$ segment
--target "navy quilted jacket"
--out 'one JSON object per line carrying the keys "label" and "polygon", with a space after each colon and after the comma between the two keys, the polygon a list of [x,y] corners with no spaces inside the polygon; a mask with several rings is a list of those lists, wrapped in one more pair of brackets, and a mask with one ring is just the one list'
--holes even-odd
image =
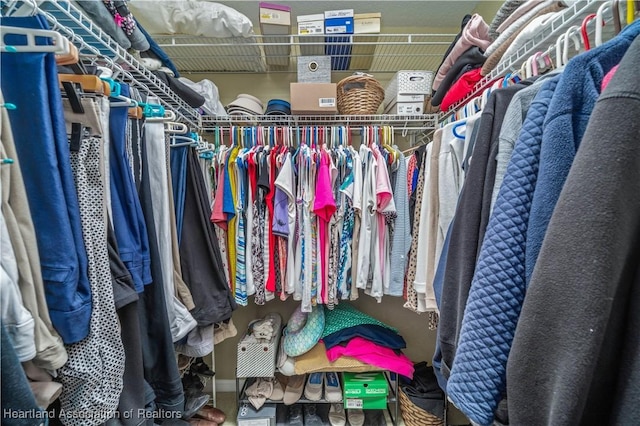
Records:
{"label": "navy quilted jacket", "polygon": [[[474,422],[484,425],[492,424],[495,410],[505,390],[506,364],[525,294],[527,279],[531,273],[549,221],[599,93],[603,76],[621,59],[631,43],[640,31],[640,20],[626,28],[619,36],[598,48],[572,59],[566,68],[549,103],[546,118],[535,111],[541,107],[532,105],[507,171],[482,247],[464,316],[459,345],[447,389],[453,402]],[[523,151],[521,140],[531,143],[533,138],[537,144],[535,150]],[[550,82],[546,82],[534,103],[539,100]],[[535,130],[529,119],[535,117],[537,125]]]}
{"label": "navy quilted jacket", "polygon": [[492,424],[494,412],[505,388],[506,363],[518,316],[524,296],[524,238],[526,234],[529,211],[538,174],[540,148],[542,140],[542,125],[551,99],[559,79],[559,74],[545,82],[532,103],[513,151],[484,239],[465,312],[460,341],[447,387],[451,401],[475,423],[485,425]]}

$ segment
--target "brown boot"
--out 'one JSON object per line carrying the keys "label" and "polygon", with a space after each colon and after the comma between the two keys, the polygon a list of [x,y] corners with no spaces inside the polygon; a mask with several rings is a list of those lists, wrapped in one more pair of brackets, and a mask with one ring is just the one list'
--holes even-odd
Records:
{"label": "brown boot", "polygon": [[225,413],[221,410],[217,408],[207,405],[197,412],[196,416],[216,423],[221,424],[225,422],[226,417]]}

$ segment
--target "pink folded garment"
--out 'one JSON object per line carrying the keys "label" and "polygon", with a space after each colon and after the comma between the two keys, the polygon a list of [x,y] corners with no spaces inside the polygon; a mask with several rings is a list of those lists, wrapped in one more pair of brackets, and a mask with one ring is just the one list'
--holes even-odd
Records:
{"label": "pink folded garment", "polygon": [[489,27],[480,15],[474,14],[463,30],[460,38],[455,45],[438,70],[432,85],[432,89],[436,91],[449,70],[462,53],[475,45],[484,51],[491,44],[491,40],[489,36]]}
{"label": "pink folded garment", "polygon": [[401,375],[409,378],[413,378],[414,368],[413,362],[405,355],[401,353],[397,353],[391,349],[374,343],[366,339],[359,337],[354,337],[344,346],[338,345],[326,351],[327,357],[330,362],[334,362],[342,356],[348,356],[359,360],[363,362]]}

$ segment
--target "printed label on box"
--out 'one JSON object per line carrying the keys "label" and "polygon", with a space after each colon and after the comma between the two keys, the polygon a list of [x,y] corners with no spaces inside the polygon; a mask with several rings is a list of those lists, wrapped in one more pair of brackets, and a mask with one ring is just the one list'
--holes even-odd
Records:
{"label": "printed label on box", "polygon": [[363,407],[363,401],[364,400],[360,399],[348,398],[350,399],[346,399],[346,408],[349,409],[362,409]]}
{"label": "printed label on box", "polygon": [[347,27],[346,25],[344,26],[338,26],[328,27],[326,28],[326,32],[327,34],[336,33],[343,34],[347,32]]}
{"label": "printed label on box", "polygon": [[319,98],[319,107],[335,107],[336,105],[336,99],[334,98]]}
{"label": "printed label on box", "polygon": [[318,23],[310,22],[308,23],[298,23],[298,30],[299,34],[303,35],[306,34],[323,34],[324,32],[324,28],[323,23]]}
{"label": "printed label on box", "polygon": [[275,20],[280,19],[280,14],[278,13],[273,12],[271,13],[263,13],[261,16],[261,18],[266,20],[270,19],[274,19]]}
{"label": "printed label on box", "polygon": [[398,104],[397,109],[397,113],[400,114],[419,114],[421,109],[419,105],[418,106],[414,105],[406,105]]}

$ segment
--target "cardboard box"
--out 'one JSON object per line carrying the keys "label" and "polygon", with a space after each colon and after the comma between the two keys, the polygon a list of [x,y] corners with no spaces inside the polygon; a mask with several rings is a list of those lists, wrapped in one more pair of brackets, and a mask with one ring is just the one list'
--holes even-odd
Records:
{"label": "cardboard box", "polygon": [[331,58],[328,56],[321,55],[323,56],[301,56],[297,58],[297,82],[302,83],[331,83]]}
{"label": "cardboard box", "polygon": [[238,409],[237,422],[237,426],[276,426],[276,412],[277,408],[276,404],[267,403],[262,406],[260,410],[256,411],[252,405],[247,403],[242,403]]}
{"label": "cardboard box", "polygon": [[343,373],[343,384],[344,404],[345,408],[380,409],[387,408],[388,383],[383,372],[368,372],[366,373]]}
{"label": "cardboard box", "polygon": [[[263,35],[281,35],[284,37],[269,37],[264,47],[266,63],[273,66],[286,67],[289,65],[290,55],[290,40],[288,36],[291,32],[291,7],[271,3],[259,2],[260,22],[260,30]],[[277,45],[269,44],[271,43],[278,43]]]}
{"label": "cardboard box", "polygon": [[291,110],[293,115],[314,115],[337,114],[337,85],[334,83],[290,83],[290,92]]}
{"label": "cardboard box", "polygon": [[381,13],[377,12],[378,13],[374,13],[354,14],[354,34],[376,34],[380,33],[381,29]]}
{"label": "cardboard box", "polygon": [[341,18],[354,17],[354,10],[352,9],[342,9],[344,10],[339,10],[325,11],[324,14],[324,18],[326,19],[337,18]]}
{"label": "cardboard box", "polygon": [[381,13],[367,13],[363,14],[354,14],[354,29],[353,48],[351,54],[351,59],[349,69],[354,70],[362,70],[367,71],[371,68],[378,38],[374,36],[366,36],[358,37],[357,34],[379,34],[381,29]]}

